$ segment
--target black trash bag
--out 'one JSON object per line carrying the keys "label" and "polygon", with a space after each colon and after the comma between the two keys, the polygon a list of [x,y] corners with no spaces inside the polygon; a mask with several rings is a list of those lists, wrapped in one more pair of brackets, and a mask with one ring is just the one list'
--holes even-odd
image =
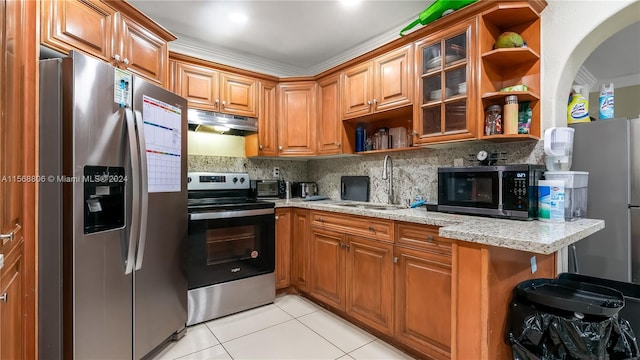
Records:
{"label": "black trash bag", "polygon": [[511,303],[509,313],[510,328],[507,333],[507,340],[512,346],[514,360],[550,360],[563,359],[570,360],[577,359],[592,360],[611,359],[640,359],[640,353],[633,330],[627,321],[616,316],[606,317],[583,315],[576,317],[574,313],[530,303],[520,298]]}

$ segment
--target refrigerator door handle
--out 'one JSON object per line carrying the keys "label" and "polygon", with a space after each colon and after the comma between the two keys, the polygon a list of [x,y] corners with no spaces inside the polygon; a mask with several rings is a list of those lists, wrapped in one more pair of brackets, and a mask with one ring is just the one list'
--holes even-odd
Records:
{"label": "refrigerator door handle", "polygon": [[147,228],[148,210],[148,174],[146,148],[146,144],[144,132],[144,123],[142,113],[139,111],[135,111],[134,117],[136,122],[138,138],[138,148],[140,159],[140,179],[141,183],[140,190],[140,232],[135,264],[135,269],[139,271],[142,267],[144,253]]}
{"label": "refrigerator door handle", "polygon": [[[136,135],[134,115],[130,109],[126,107],[125,112],[126,124],[129,141],[129,150],[131,155],[132,179],[133,194],[139,192],[140,186],[140,176],[139,172],[140,166],[140,156],[139,152],[138,139]],[[127,254],[127,258],[125,261],[125,274],[132,274],[135,263],[135,256],[136,246],[138,243],[138,236],[140,229],[140,202],[134,198],[132,202],[131,219],[131,223],[129,231],[129,241]]]}

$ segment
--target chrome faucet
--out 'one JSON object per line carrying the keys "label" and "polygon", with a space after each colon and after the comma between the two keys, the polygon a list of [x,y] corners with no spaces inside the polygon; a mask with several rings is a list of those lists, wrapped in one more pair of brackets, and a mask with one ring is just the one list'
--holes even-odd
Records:
{"label": "chrome faucet", "polygon": [[393,191],[393,179],[392,160],[389,155],[385,155],[383,163],[383,167],[382,178],[384,180],[388,180],[387,187],[388,200],[388,204],[393,204],[393,198],[394,200]]}

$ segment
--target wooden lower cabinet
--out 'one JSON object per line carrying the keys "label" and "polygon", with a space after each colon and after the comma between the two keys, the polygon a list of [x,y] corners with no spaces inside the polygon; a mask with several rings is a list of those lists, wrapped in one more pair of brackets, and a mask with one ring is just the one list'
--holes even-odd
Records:
{"label": "wooden lower cabinet", "polygon": [[346,276],[347,282],[346,301],[346,310],[348,314],[375,329],[388,335],[393,335],[393,300],[394,266],[393,245],[356,236],[347,236],[347,247]]}
{"label": "wooden lower cabinet", "polygon": [[404,344],[435,359],[450,359],[452,312],[451,314],[452,285],[451,258],[422,251],[400,247],[395,247],[395,255],[398,259],[395,280],[395,313],[396,317],[395,326],[395,338]]}
{"label": "wooden lower cabinet", "polygon": [[309,266],[310,252],[310,219],[309,210],[301,209],[294,209],[292,213],[291,240],[291,250],[292,254],[291,269],[291,284],[301,290],[307,292],[311,289],[309,288],[310,272]]}
{"label": "wooden lower cabinet", "polygon": [[276,289],[286,288],[286,287],[290,286],[291,280],[290,276],[291,272],[291,249],[292,211],[286,207],[275,211],[276,220],[275,233],[275,252],[276,256],[275,261],[275,273]]}
{"label": "wooden lower cabinet", "polygon": [[345,310],[345,286],[346,282],[345,269],[346,250],[345,235],[337,232],[311,228],[311,257],[310,257],[312,281],[311,282],[311,295],[326,304],[343,311]]}
{"label": "wooden lower cabinet", "polygon": [[[6,255],[4,267],[1,272],[0,289],[0,294],[3,298],[0,301],[0,337],[0,359],[23,359],[24,358],[24,311],[23,304],[24,278],[23,243],[16,246]],[[2,251],[6,247],[10,246],[3,246]]]}

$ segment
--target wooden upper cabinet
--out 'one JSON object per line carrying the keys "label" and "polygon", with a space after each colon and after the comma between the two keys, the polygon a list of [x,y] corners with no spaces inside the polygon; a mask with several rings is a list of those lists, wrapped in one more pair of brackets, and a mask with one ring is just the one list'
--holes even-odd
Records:
{"label": "wooden upper cabinet", "polygon": [[277,103],[277,84],[274,82],[264,81],[260,81],[259,88],[259,102],[258,125],[258,156],[277,156],[278,152],[277,145],[277,111],[276,107]]}
{"label": "wooden upper cabinet", "polygon": [[181,62],[176,62],[175,65],[174,91],[188,100],[188,107],[214,111],[219,111],[219,72],[213,69]]}
{"label": "wooden upper cabinet", "polygon": [[279,103],[278,114],[278,156],[293,156],[300,155],[305,156],[314,155],[316,151],[316,81],[301,81],[297,82],[281,83],[278,88],[278,99]]}
{"label": "wooden upper cabinet", "polygon": [[258,81],[254,78],[222,71],[212,67],[183,61],[175,61],[174,91],[188,100],[190,108],[222,112],[235,115],[254,117],[258,116],[257,96],[258,90]]}
{"label": "wooden upper cabinet", "polygon": [[338,74],[318,80],[318,109],[317,113],[318,117],[317,136],[317,154],[321,155],[342,154],[345,148],[343,145],[343,136],[344,130],[341,117],[340,102],[340,75]]}
{"label": "wooden upper cabinet", "polygon": [[413,101],[413,54],[412,45],[407,45],[380,56],[371,61],[351,67],[343,72],[342,99],[342,115],[344,119],[353,118],[410,105]]}
{"label": "wooden upper cabinet", "polygon": [[383,111],[412,104],[413,88],[413,76],[412,65],[413,53],[412,46],[406,46],[374,59],[374,111]]}
{"label": "wooden upper cabinet", "polygon": [[177,38],[132,7],[129,3],[112,1],[108,3],[96,0],[46,0],[41,2],[40,33],[40,40],[43,45],[64,53],[75,49],[106,61],[117,67],[128,70],[149,80],[167,87],[169,86],[168,51],[167,43]]}
{"label": "wooden upper cabinet", "polygon": [[121,54],[122,62],[129,71],[142,76],[161,85],[168,84],[168,76],[169,70],[168,63],[168,47],[167,42],[137,23],[122,15],[119,20],[121,35],[120,50],[116,53]]}
{"label": "wooden upper cabinet", "polygon": [[414,130],[418,133],[413,143],[422,144],[469,139],[476,137],[476,126],[478,119],[484,118],[482,111],[475,111],[477,95],[476,86],[477,82],[475,77],[477,58],[476,33],[477,21],[473,19],[458,24],[445,30],[434,33],[416,43],[416,62],[419,73],[414,111]]}
{"label": "wooden upper cabinet", "polygon": [[115,26],[115,10],[100,1],[87,0],[79,1],[47,0],[41,2],[41,22],[40,35],[42,44],[66,53],[71,49],[77,49],[95,56],[110,63],[113,55],[113,42]]}
{"label": "wooden upper cabinet", "polygon": [[228,113],[251,117],[257,117],[257,103],[256,98],[258,81],[248,77],[224,72],[220,72],[220,85],[221,111]]}

